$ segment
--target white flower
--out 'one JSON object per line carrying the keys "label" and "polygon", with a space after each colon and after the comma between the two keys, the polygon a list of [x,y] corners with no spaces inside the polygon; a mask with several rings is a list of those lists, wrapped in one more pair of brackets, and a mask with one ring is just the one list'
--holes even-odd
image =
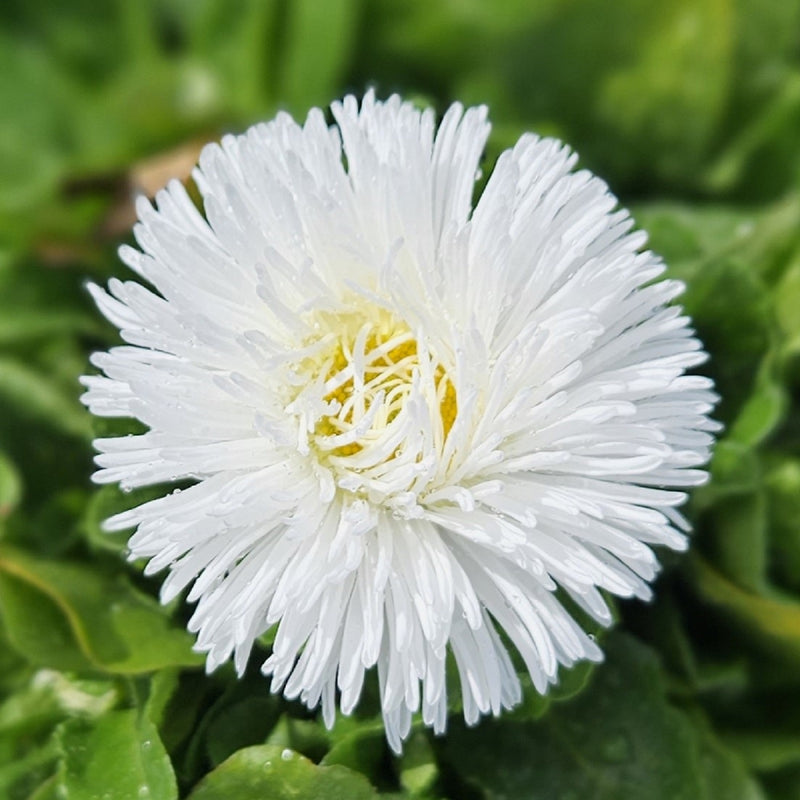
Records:
{"label": "white flower", "polygon": [[558,667],[602,654],[561,603],[565,595],[603,625],[612,621],[602,592],[646,599],[658,565],[650,544],[685,549],[682,488],[702,483],[715,425],[707,416],[716,400],[709,379],[684,373],[706,358],[679,306],[668,305],[683,289],[675,280],[655,281],[664,269],[606,187],[587,171],[572,172],[577,157],[559,142],[527,135],[501,156],[473,211],[474,182],[489,129],[484,108],[450,107],[437,130],[432,115],[393,98],[379,103],[370,92],[359,107],[353,96],[332,106],[335,127],[315,108],[302,127],[285,114],[203,150],[194,178],[204,199],[205,218],[177,181],[157,195],[157,210],[142,200],[135,234],[142,252],[123,246],[120,257],[150,286],[115,280],[91,293],[127,343],[92,358],[105,376],[86,377],[84,401],[99,416],[136,417],[150,429],[142,435],[97,440],[97,483],[119,482],[123,489],[190,478],[195,484],[111,518],[109,530],[137,527],[129,542],[131,557],[148,559],[147,574],[169,569],[160,594],[166,603],[187,587],[196,608],[189,624],[210,670],[232,657],[241,673],[257,637],[277,625],[272,653],[262,667],[274,690],[321,708],[330,726],[337,702],[346,715],[358,701],[366,670],[376,665],[388,741],[398,751],[416,710],[438,732],[446,723],[445,663],[450,649],[457,665],[467,723],[518,703],[522,690],[499,629],[519,652],[539,692],[558,680]]}

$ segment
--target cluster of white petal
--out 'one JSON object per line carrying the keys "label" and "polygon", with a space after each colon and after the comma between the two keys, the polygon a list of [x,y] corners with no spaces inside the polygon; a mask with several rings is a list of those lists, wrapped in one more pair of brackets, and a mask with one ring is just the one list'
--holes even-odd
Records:
{"label": "cluster of white petal", "polygon": [[129,544],[132,559],[148,559],[147,574],[169,569],[161,592],[165,603],[185,589],[196,608],[189,624],[211,670],[231,657],[242,672],[257,637],[277,625],[272,652],[262,667],[274,690],[322,709],[327,724],[358,702],[366,670],[376,665],[388,740],[397,751],[416,711],[437,731],[445,729],[447,652],[457,665],[466,721],[515,705],[522,692],[499,628],[517,649],[540,693],[557,680],[559,666],[601,657],[601,651],[561,604],[557,587],[599,623],[611,622],[603,593],[647,599],[658,567],[651,545],[685,548],[684,489],[702,482],[715,424],[707,417],[716,399],[708,378],[685,374],[706,357],[674,298],[683,290],[679,281],[655,280],[664,269],[601,180],[573,168],[577,157],[559,142],[527,135],[500,157],[473,211],[472,194],[489,128],[484,108],[450,107],[437,129],[432,112],[368,94],[359,106],[352,96],[332,106],[334,126],[316,109],[301,127],[286,114],[204,149],[193,177],[205,201],[202,215],[178,181],[138,208],[137,249],[122,247],[121,257],[143,282],[114,280],[90,291],[127,344],[92,357],[102,375],[86,376],[84,402],[99,416],[136,417],[150,429],[143,435],[99,439],[95,481],[129,488],[188,479],[194,483],[108,520],[111,531],[136,527]]}

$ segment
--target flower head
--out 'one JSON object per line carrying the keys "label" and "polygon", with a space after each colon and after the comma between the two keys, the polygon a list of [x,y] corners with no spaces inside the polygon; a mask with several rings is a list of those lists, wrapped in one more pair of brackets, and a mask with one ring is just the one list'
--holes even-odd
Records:
{"label": "flower head", "polygon": [[472,193],[489,128],[485,108],[450,107],[437,129],[431,112],[368,94],[359,107],[353,96],[332,105],[333,127],[316,108],[301,127],[286,114],[204,149],[194,178],[205,203],[203,216],[177,181],[157,195],[157,209],[141,200],[135,236],[142,251],[123,246],[120,256],[146,284],[111,280],[108,291],[90,287],[98,305],[128,343],[92,358],[104,375],[86,377],[84,401],[96,415],[136,417],[150,429],[143,435],[99,439],[95,481],[129,488],[189,478],[194,484],[111,518],[108,529],[136,528],[129,542],[131,557],[148,559],[147,573],[169,570],[160,594],[166,603],[187,587],[195,609],[189,625],[211,669],[231,658],[242,672],[257,638],[276,625],[272,652],[263,665],[274,690],[321,707],[327,724],[356,706],[366,670],[376,665],[389,743],[398,750],[416,711],[439,732],[446,722],[445,664],[450,650],[457,665],[467,722],[518,703],[522,689],[499,630],[518,651],[540,693],[558,678],[558,666],[602,655],[559,598],[565,595],[603,625],[611,621],[603,593],[647,598],[658,565],[650,544],[684,549],[683,488],[702,483],[715,425],[707,416],[716,400],[709,379],[684,373],[706,358],[679,306],[669,304],[683,289],[676,280],[656,280],[664,268],[600,179],[573,168],[577,157],[559,142],[527,135],[501,156],[473,210]]}

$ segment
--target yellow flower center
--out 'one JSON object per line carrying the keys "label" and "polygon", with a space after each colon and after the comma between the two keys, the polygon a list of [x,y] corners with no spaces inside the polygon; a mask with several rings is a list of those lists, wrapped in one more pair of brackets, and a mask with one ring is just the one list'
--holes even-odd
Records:
{"label": "yellow flower center", "polygon": [[[361,310],[343,313],[315,312],[313,326],[320,336],[317,341],[329,343],[304,366],[316,377],[324,376],[324,400],[328,411],[316,420],[312,438],[320,452],[335,459],[360,453],[374,443],[384,439],[404,407],[415,380],[420,380],[421,367],[417,341],[408,326],[384,310],[372,307],[368,316]],[[446,439],[454,423],[458,408],[455,387],[443,365],[426,356],[439,414],[441,443]],[[338,440],[331,437],[345,438],[349,441],[330,446]],[[387,461],[395,458],[399,449],[386,456]]]}

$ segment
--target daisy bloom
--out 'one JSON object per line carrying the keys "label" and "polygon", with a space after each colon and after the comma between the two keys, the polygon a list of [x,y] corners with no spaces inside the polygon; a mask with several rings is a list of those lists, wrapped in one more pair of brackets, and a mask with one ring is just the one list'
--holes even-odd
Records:
{"label": "daisy bloom", "polygon": [[138,418],[149,430],[145,434],[97,439],[97,483],[118,482],[123,490],[175,481],[192,484],[107,520],[108,530],[136,529],[129,541],[131,559],[147,559],[146,574],[167,570],[160,596],[166,604],[188,587],[187,601],[196,604],[189,626],[211,670],[231,658],[241,674],[257,639],[274,627],[274,643],[262,669],[274,691],[321,708],[326,724],[356,707],[367,670],[376,666],[388,742],[398,752],[416,711],[438,733],[446,727],[446,663],[453,658],[467,723],[521,701],[521,686],[506,645],[515,647],[539,693],[558,680],[558,666],[602,658],[599,647],[570,614],[576,606],[603,625],[612,622],[604,594],[647,599],[658,565],[651,545],[685,549],[687,525],[678,511],[686,488],[703,482],[715,424],[707,417],[716,399],[709,379],[684,373],[707,357],[674,299],[683,290],[680,281],[656,279],[665,269],[604,183],[585,170],[573,171],[577,157],[560,142],[527,134],[500,157],[473,209],[478,166],[489,130],[485,108],[450,107],[441,121],[394,96],[382,103],[369,92],[360,104],[351,96],[331,106],[333,125],[315,108],[302,126],[286,114],[204,148],[193,176],[203,200],[203,214],[177,180],[157,195],[155,208],[142,198],[134,231],[140,250],[124,245],[120,257],[141,279],[89,287],[98,305],[127,343],[91,359],[102,375],[85,377],[84,403],[98,416]]}

